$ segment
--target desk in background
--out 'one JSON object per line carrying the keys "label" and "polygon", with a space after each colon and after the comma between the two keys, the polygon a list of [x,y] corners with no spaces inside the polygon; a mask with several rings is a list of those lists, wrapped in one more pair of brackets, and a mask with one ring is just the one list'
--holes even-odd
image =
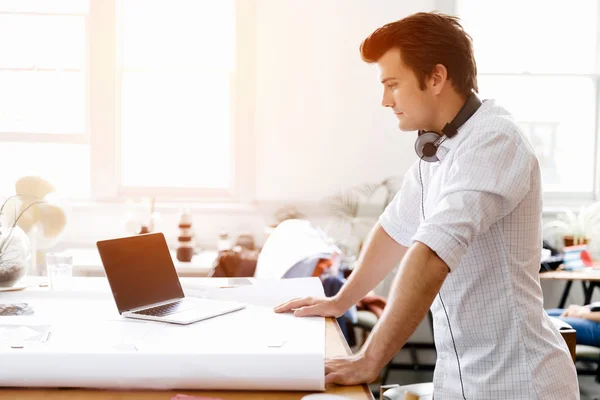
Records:
{"label": "desk in background", "polygon": [[573,271],[559,270],[544,272],[539,274],[541,280],[562,280],[566,281],[565,287],[559,302],[558,308],[565,308],[565,304],[571,288],[573,281],[581,281],[584,295],[584,305],[590,303],[593,295],[594,288],[600,287],[600,270],[594,270]]}
{"label": "desk in background", "polygon": [[[65,251],[73,256],[73,272],[74,276],[81,276],[94,277],[105,276],[104,270],[101,261],[98,251],[94,248],[72,248]],[[171,250],[171,254],[177,272],[180,277],[207,277],[219,252],[215,250],[203,250],[195,254],[191,262],[181,262],[176,259],[175,252]]]}

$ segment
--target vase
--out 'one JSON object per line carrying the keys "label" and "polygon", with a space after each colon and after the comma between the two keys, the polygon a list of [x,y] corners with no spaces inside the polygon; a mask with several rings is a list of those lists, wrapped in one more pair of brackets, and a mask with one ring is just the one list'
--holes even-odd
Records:
{"label": "vase", "polygon": [[0,229],[0,287],[9,287],[13,286],[25,275],[30,264],[32,255],[30,242],[27,236],[22,229],[17,226],[2,226]]}

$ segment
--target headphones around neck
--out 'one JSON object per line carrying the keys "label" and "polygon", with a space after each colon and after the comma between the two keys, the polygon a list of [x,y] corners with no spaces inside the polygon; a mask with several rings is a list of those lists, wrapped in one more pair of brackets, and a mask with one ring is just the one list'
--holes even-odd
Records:
{"label": "headphones around neck", "polygon": [[419,130],[415,145],[415,150],[420,159],[429,162],[440,161],[436,154],[439,146],[446,138],[451,138],[456,135],[458,130],[481,106],[482,102],[475,93],[471,93],[464,104],[451,122],[446,124],[442,130],[442,136],[436,132]]}

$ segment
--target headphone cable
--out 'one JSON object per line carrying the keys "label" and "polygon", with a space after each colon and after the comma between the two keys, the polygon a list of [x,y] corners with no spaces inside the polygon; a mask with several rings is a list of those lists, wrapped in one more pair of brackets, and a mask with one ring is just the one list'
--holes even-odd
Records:
{"label": "headphone cable", "polygon": [[[438,293],[439,298],[446,316],[451,337],[456,357],[458,367],[459,377],[461,385],[463,400],[466,400],[463,381],[459,356],[457,351],[456,344],[447,311],[441,295],[441,289]],[[420,194],[421,202],[421,211],[423,220],[425,220],[424,203],[423,197],[424,195],[424,188],[421,170],[421,164],[423,160],[423,155],[419,161],[418,168],[420,184],[421,184],[421,196]]]}

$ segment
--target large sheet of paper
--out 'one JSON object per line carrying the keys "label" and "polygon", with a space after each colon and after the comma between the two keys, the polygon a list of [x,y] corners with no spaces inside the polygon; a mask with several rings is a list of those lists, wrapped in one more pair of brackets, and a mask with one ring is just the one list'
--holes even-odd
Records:
{"label": "large sheet of paper", "polygon": [[315,278],[266,281],[236,288],[219,289],[193,280],[181,279],[186,295],[241,301],[248,305],[243,310],[185,326],[120,318],[105,282],[85,290],[61,293],[44,290],[0,293],[0,303],[27,302],[35,309],[33,316],[0,317],[0,386],[125,388],[176,389],[305,390],[324,390],[325,325],[323,318],[296,318],[289,314],[275,314],[271,307],[292,297],[323,296],[322,284]]}

